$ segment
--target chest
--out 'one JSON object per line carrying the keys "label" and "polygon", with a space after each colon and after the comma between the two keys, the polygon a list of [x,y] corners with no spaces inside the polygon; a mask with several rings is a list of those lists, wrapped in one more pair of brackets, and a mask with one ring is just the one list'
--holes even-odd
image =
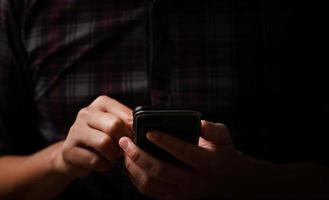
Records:
{"label": "chest", "polygon": [[212,7],[204,5],[201,10],[195,9],[194,5],[182,10],[181,5],[173,6],[178,9],[168,9],[166,4],[144,4],[127,1],[120,3],[100,1],[85,4],[78,1],[72,1],[61,4],[55,1],[44,6],[42,10],[38,10],[38,6],[32,6],[30,12],[34,14],[27,17],[25,33],[25,37],[31,72],[34,84],[34,93],[40,120],[40,128],[50,136],[54,132],[65,134],[75,118],[76,113],[99,95],[107,95],[118,100],[131,107],[148,104],[178,104],[195,106],[207,116],[222,115],[229,112],[234,102],[235,73],[234,66],[235,48],[233,15],[230,10],[221,8],[221,12],[212,12],[208,10]]}

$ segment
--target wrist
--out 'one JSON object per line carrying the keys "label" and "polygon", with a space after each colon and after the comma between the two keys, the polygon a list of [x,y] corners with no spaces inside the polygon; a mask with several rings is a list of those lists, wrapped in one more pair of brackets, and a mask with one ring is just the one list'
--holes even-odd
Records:
{"label": "wrist", "polygon": [[63,158],[62,149],[64,142],[62,141],[53,145],[54,150],[52,151],[51,158],[51,162],[50,162],[52,170],[59,175],[61,175],[71,180],[82,177],[86,176],[92,171],[85,168],[83,168],[75,166],[68,162]]}
{"label": "wrist", "polygon": [[235,175],[233,179],[234,181],[233,186],[230,191],[231,193],[231,197],[239,199],[248,199],[248,197],[256,197],[258,192],[264,189],[264,184],[273,178],[276,173],[275,172],[281,168],[277,165],[270,162],[257,159],[249,156],[239,151],[236,151],[235,168]]}
{"label": "wrist", "polygon": [[250,175],[248,175],[248,170],[250,167],[249,159],[246,155],[239,151],[235,150],[234,150],[230,156],[230,159],[226,161],[227,166],[224,169],[224,170],[217,179],[219,181],[215,190],[215,194],[214,195],[219,198],[226,198],[230,199],[235,197],[242,198],[239,196],[237,196],[238,191],[245,181],[246,177]]}
{"label": "wrist", "polygon": [[70,169],[69,164],[64,161],[62,154],[62,146],[64,142],[59,142],[50,147],[52,149],[50,157],[50,163],[49,161],[51,171],[54,173],[72,180],[76,178],[77,177],[73,175],[75,174],[70,172],[73,171]]}

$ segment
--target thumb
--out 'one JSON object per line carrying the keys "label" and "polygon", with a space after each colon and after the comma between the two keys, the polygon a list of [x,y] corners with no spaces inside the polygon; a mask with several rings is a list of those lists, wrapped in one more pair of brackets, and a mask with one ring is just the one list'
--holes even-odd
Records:
{"label": "thumb", "polygon": [[230,134],[229,129],[223,124],[219,123],[215,123],[202,120],[201,125],[201,137],[206,140],[216,145],[232,145],[233,143]]}

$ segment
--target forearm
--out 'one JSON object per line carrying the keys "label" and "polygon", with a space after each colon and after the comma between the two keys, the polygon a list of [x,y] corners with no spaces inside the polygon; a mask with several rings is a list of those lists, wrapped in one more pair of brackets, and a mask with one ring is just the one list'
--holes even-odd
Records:
{"label": "forearm", "polygon": [[0,199],[52,199],[57,196],[60,192],[64,190],[73,179],[70,177],[54,170],[54,157],[58,150],[61,147],[62,143],[58,143],[48,148],[30,156],[19,157],[13,156],[9,156],[0,158]]}
{"label": "forearm", "polygon": [[244,155],[239,155],[242,156],[240,166],[245,169],[241,168],[239,188],[237,186],[234,195],[239,198],[263,198],[284,199],[289,198],[296,199],[300,199],[329,198],[329,194],[328,190],[329,186],[329,169],[318,164],[310,163],[301,163],[281,165],[255,159]]}

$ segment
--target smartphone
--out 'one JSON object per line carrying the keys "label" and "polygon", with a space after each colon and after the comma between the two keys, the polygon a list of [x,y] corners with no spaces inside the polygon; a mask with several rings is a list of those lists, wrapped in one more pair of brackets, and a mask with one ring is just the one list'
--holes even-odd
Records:
{"label": "smartphone", "polygon": [[175,158],[170,154],[149,141],[146,137],[147,132],[154,130],[157,130],[171,135],[187,142],[197,145],[199,140],[200,133],[201,127],[201,113],[189,107],[177,106],[174,107],[170,106],[140,106],[135,108],[133,113],[134,121],[133,126],[135,134],[135,142],[140,148],[154,156],[160,159],[173,164],[186,165]]}

